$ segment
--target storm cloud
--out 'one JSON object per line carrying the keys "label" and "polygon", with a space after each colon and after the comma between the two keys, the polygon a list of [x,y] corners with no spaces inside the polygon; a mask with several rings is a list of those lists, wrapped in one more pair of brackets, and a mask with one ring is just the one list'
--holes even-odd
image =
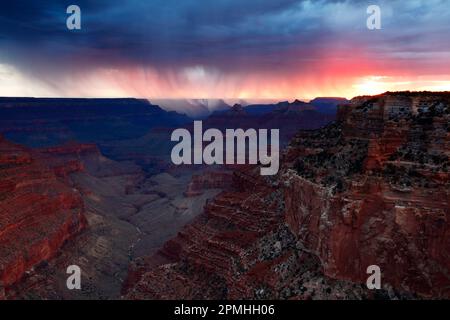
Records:
{"label": "storm cloud", "polygon": [[[446,40],[450,31],[450,8],[446,0],[378,1],[374,3],[367,1],[232,0],[181,0],[121,1],[117,0],[79,1],[19,1],[2,2],[0,13],[0,80],[4,85],[0,95],[18,94],[47,95],[176,97],[188,95],[213,97],[284,96],[345,93],[344,86],[359,89],[355,79],[390,83],[399,86],[413,82],[446,84],[450,79],[450,42]],[[371,31],[366,28],[367,8],[371,4],[380,5],[382,12],[382,30]],[[82,13],[82,30],[71,30],[66,29],[66,8],[72,4],[79,5]]]}

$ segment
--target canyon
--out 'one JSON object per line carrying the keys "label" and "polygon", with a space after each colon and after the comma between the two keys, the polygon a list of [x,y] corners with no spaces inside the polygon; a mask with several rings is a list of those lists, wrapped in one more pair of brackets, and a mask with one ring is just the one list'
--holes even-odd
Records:
{"label": "canyon", "polygon": [[4,288],[17,282],[28,271],[38,264],[55,256],[64,243],[82,231],[86,226],[85,210],[81,195],[66,183],[66,177],[69,172],[77,172],[80,168],[80,164],[75,162],[63,167],[58,166],[50,167],[46,165],[44,157],[37,153],[25,148],[7,141],[0,135],[0,170],[1,174],[0,191],[0,282],[1,294],[4,295]]}
{"label": "canyon", "polygon": [[[51,255],[46,256],[23,269],[16,269],[18,277],[9,283],[5,283],[5,296],[9,299],[25,298],[34,299],[119,299],[123,281],[127,277],[128,263],[146,253],[155,251],[163,245],[165,241],[176,235],[177,230],[193,219],[203,206],[206,200],[218,192],[214,189],[209,188],[196,195],[185,196],[186,186],[192,178],[189,172],[175,176],[168,173],[148,175],[138,166],[131,162],[117,162],[102,156],[96,145],[70,143],[57,147],[43,148],[35,150],[36,156],[48,167],[64,176],[64,183],[78,195],[79,202],[83,205],[84,228],[73,239],[52,248]],[[82,271],[82,290],[66,290],[66,268],[70,265],[78,265]],[[46,225],[52,222],[43,217],[41,224]],[[25,235],[33,231],[21,228],[21,232]],[[19,246],[18,252],[25,250]],[[14,205],[10,204],[13,211]]]}
{"label": "canyon", "polygon": [[[175,127],[193,130],[193,121],[182,115],[166,111],[145,101],[126,99],[118,101],[104,100],[0,100],[0,150],[0,253],[0,297],[8,299],[400,299],[449,298],[449,222],[450,93],[398,92],[374,96],[357,97],[351,100],[318,99],[314,104],[297,101],[270,105],[236,106],[212,114],[203,121],[203,128],[280,128],[280,170],[275,176],[260,176],[260,165],[176,166],[170,162],[170,134]],[[82,290],[68,290],[65,285],[67,265],[79,265],[82,271]],[[368,265],[379,265],[382,273],[382,290],[368,290],[365,284]],[[329,113],[334,103],[340,103],[336,115]],[[113,105],[111,113],[105,111],[109,102]]]}
{"label": "canyon", "polygon": [[[450,93],[420,93],[400,92],[371,97],[356,97],[348,104],[339,107],[337,122],[319,130],[302,131],[293,138],[282,156],[282,168],[277,177],[260,177],[256,168],[235,171],[232,186],[207,203],[204,212],[154,255],[146,258],[131,269],[124,296],[130,299],[351,299],[449,298],[449,217]],[[371,291],[365,285],[369,265],[378,265],[382,272],[383,289]]]}
{"label": "canyon", "polygon": [[[171,157],[172,162],[177,165],[203,164],[207,165],[222,164],[226,163],[227,165],[240,164],[257,164],[258,162],[269,167],[261,167],[261,175],[273,175],[277,173],[279,166],[279,129],[270,129],[270,139],[268,129],[261,129],[257,131],[254,129],[226,129],[225,134],[217,129],[210,128],[203,133],[203,129],[202,121],[194,121],[194,133],[193,138],[187,129],[177,129],[172,132],[171,141],[179,142],[172,148]],[[205,142],[209,143],[204,146]]]}
{"label": "canyon", "polygon": [[[126,281],[130,262],[157,251],[185,225],[201,213],[206,202],[230,185],[234,165],[218,166],[213,168],[177,166],[170,163],[170,132],[175,128],[184,126],[189,128],[190,119],[174,112],[168,112],[143,100],[129,99],[60,99],[0,98],[0,131],[4,136],[1,140],[2,151],[0,205],[2,209],[2,255],[0,297],[10,299],[120,299],[123,285]],[[66,290],[66,267],[74,264],[82,268],[82,290]]]}

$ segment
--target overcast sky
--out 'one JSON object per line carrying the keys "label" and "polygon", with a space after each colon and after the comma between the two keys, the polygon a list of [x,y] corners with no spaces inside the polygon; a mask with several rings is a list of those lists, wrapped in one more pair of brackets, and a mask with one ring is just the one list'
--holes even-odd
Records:
{"label": "overcast sky", "polygon": [[[440,0],[339,1],[335,0],[302,1],[283,0],[162,0],[30,1],[2,1],[0,9],[0,96],[53,96],[108,97],[131,96],[150,98],[275,98],[283,99],[310,98],[317,96],[341,96],[350,97],[360,94],[409,89],[450,90],[450,1]],[[367,6],[377,4],[381,8],[382,30],[368,30],[366,26]],[[66,7],[76,3],[81,9],[81,30],[68,30],[66,26]]]}

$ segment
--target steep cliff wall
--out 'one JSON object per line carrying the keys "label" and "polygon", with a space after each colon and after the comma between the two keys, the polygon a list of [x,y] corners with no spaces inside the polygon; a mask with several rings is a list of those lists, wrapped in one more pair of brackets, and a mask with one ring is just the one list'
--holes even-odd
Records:
{"label": "steep cliff wall", "polygon": [[[336,137],[336,133],[330,127],[321,131],[320,135],[304,133],[294,141],[289,152],[301,155],[293,166],[295,170],[285,174],[286,182],[285,194],[286,206],[286,218],[290,228],[322,261],[325,273],[330,277],[360,282],[364,282],[367,277],[366,270],[369,265],[381,266],[383,280],[397,288],[427,296],[449,296],[450,244],[449,236],[450,178],[448,171],[450,167],[448,142],[450,138],[448,125],[450,120],[449,105],[450,96],[427,94],[413,96],[403,93],[384,95],[362,101],[355,99],[352,104],[341,107],[340,116],[341,121],[339,142],[331,146],[327,140]],[[365,141],[367,147],[361,151],[364,156],[353,170],[341,171],[349,161],[345,158],[357,141]],[[425,101],[428,105],[427,112],[417,110],[412,104],[418,100]],[[397,114],[391,110],[400,110]]]}
{"label": "steep cliff wall", "polygon": [[0,286],[8,286],[18,281],[25,272],[41,262],[53,257],[64,243],[87,225],[83,214],[84,208],[82,200],[78,192],[72,189],[62,177],[66,171],[80,170],[80,165],[75,163],[69,164],[67,170],[60,164],[52,168],[47,155],[47,161],[43,161],[43,155],[29,150],[0,138]]}
{"label": "steep cliff wall", "polygon": [[[358,97],[339,109],[338,122],[320,130],[299,132],[291,142],[282,159],[282,169],[277,177],[263,178],[251,169],[235,173],[233,187],[210,202],[197,220],[186,227],[157,254],[131,269],[130,279],[125,289],[127,299],[147,298],[263,298],[320,299],[420,297],[450,297],[450,271],[449,210],[450,206],[450,147],[450,94],[418,93],[402,92],[370,97]],[[383,291],[371,291],[366,288],[367,268],[370,264],[381,267]]]}

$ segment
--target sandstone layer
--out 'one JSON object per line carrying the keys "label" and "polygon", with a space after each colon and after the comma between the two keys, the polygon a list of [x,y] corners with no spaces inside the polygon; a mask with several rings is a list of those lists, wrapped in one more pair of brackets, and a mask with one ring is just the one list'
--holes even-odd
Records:
{"label": "sandstone layer", "polygon": [[66,172],[80,170],[80,165],[77,161],[67,165],[58,164],[52,167],[53,163],[44,160],[41,154],[11,143],[0,137],[0,286],[6,287],[12,285],[22,278],[25,273],[40,263],[55,256],[64,243],[82,230],[86,225],[83,202],[80,194],[70,186],[64,177]]}

